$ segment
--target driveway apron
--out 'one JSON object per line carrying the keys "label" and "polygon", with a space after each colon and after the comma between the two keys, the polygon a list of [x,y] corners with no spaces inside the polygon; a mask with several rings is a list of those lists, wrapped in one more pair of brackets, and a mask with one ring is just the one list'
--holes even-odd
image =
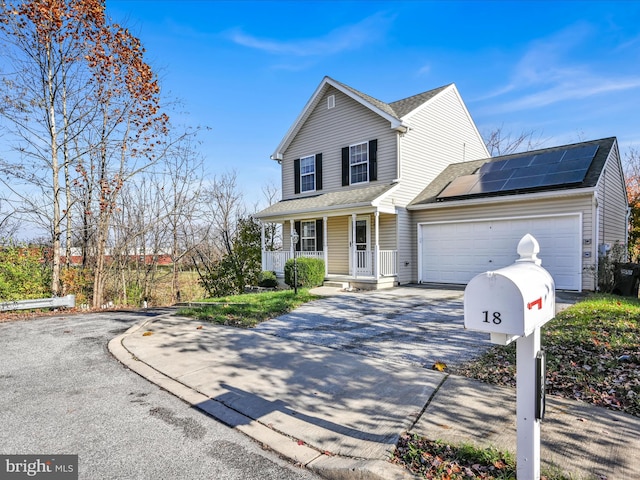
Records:
{"label": "driveway apron", "polygon": [[463,318],[463,290],[435,289],[416,287],[401,287],[383,291],[348,293],[327,297],[305,304],[294,311],[258,325],[254,330],[292,340],[328,347],[372,357],[430,368],[437,361],[452,365],[472,359],[491,346],[488,335],[465,330]]}

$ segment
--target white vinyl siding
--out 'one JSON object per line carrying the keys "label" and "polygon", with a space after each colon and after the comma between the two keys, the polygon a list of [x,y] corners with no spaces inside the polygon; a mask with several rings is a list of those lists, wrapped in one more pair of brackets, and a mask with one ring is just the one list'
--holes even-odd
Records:
{"label": "white vinyl siding", "polygon": [[[350,188],[360,188],[359,184],[349,187],[343,187],[341,174],[342,158],[341,154],[342,148],[361,142],[377,139],[377,181],[381,183],[389,183],[397,177],[396,167],[397,139],[398,133],[391,129],[389,121],[332,87],[328,87],[316,106],[308,117],[287,149],[282,160],[282,190],[283,200],[294,198],[294,160],[313,152],[323,152],[323,193]],[[335,95],[335,108],[326,109],[327,95]]]}
{"label": "white vinyl siding", "polygon": [[413,199],[449,164],[489,157],[485,145],[456,90],[452,86],[436,96],[407,119],[412,128],[400,140],[400,154],[401,158],[400,173],[401,187],[393,194],[397,205],[405,206]]}
{"label": "white vinyl siding", "polygon": [[379,214],[379,248],[382,250],[397,250],[397,240],[396,215],[384,214]]}
{"label": "white vinyl siding", "polygon": [[398,281],[402,284],[411,282],[413,278],[418,278],[412,274],[417,262],[414,258],[415,247],[417,243],[415,236],[415,223],[410,212],[404,208],[397,208],[398,252]]}
{"label": "white vinyl siding", "polygon": [[345,275],[349,274],[349,217],[345,216],[333,217],[328,218],[327,227],[328,237],[328,270],[330,274]]}
{"label": "white vinyl siding", "polygon": [[627,211],[628,201],[623,180],[624,176],[618,155],[617,148],[613,148],[605,167],[604,173],[601,177],[598,185],[599,215],[601,219],[598,234],[598,242],[608,244],[612,247],[616,244],[626,246],[627,230]]}

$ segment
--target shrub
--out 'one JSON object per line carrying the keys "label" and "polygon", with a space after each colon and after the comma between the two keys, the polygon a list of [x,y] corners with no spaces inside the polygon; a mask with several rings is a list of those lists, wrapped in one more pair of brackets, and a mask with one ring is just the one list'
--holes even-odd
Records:
{"label": "shrub", "polygon": [[[296,259],[297,265],[297,288],[309,288],[321,285],[324,281],[325,271],[324,261],[320,259],[303,257],[299,257]],[[294,286],[294,259],[288,259],[284,267],[285,279],[285,283],[293,288]]]}
{"label": "shrub", "polygon": [[0,248],[0,300],[19,300],[49,297],[51,293],[50,288],[50,268],[43,262],[44,252],[43,247],[34,247],[11,244]]}
{"label": "shrub", "polygon": [[258,286],[265,288],[272,288],[277,287],[278,283],[277,278],[275,272],[271,271],[261,271],[259,278]]}

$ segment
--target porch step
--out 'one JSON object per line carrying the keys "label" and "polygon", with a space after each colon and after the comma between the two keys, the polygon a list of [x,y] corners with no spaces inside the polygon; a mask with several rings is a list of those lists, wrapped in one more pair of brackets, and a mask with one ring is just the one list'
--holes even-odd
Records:
{"label": "porch step", "polygon": [[324,281],[322,286],[329,287],[345,289],[349,287],[349,283],[347,282],[333,281]]}

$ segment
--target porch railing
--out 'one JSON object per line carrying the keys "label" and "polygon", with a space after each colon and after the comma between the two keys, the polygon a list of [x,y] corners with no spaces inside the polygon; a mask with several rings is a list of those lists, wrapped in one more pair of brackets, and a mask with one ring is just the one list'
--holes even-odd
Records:
{"label": "porch railing", "polygon": [[[274,271],[278,274],[283,274],[286,261],[292,257],[291,251],[263,251],[263,270]],[[397,250],[379,250],[379,272],[380,276],[392,276],[397,275]],[[358,257],[358,265],[366,268],[367,272],[373,273],[373,269],[370,268],[369,259],[375,261],[374,251],[370,250],[364,251],[357,251]],[[320,251],[307,251],[305,252],[296,252],[298,257],[306,257],[324,259],[324,252]],[[360,276],[363,273],[359,272]]]}
{"label": "porch railing", "polygon": [[392,276],[397,275],[397,250],[379,250],[379,271],[381,276]]}

